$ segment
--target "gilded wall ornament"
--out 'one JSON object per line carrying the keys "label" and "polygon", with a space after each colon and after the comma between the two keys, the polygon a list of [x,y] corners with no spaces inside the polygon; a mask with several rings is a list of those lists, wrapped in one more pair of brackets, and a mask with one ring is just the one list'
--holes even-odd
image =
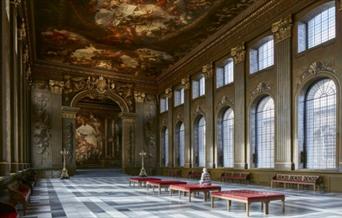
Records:
{"label": "gilded wall ornament", "polygon": [[205,116],[205,113],[203,109],[198,105],[197,106],[194,112],[196,116],[197,115],[200,114],[200,115]]}
{"label": "gilded wall ornament", "polygon": [[232,107],[234,104],[234,102],[227,96],[222,96],[221,100],[217,103],[217,108],[219,109],[223,106],[228,106]]}
{"label": "gilded wall ornament", "polygon": [[64,85],[64,81],[49,80],[49,85],[50,91],[54,94],[62,94]]}
{"label": "gilded wall ornament", "polygon": [[207,79],[212,77],[213,76],[214,68],[213,70],[213,65],[214,64],[211,63],[207,64],[203,66],[202,67],[202,72]]}
{"label": "gilded wall ornament", "polygon": [[183,78],[181,81],[181,83],[185,90],[191,89],[190,88],[190,79],[188,78]]}
{"label": "gilded wall ornament", "polygon": [[10,0],[10,2],[13,6],[14,5],[15,8],[19,7],[21,5],[22,1],[23,0]]}
{"label": "gilded wall ornament", "polygon": [[172,96],[172,88],[167,88],[165,91],[165,96],[169,98],[173,97]]}
{"label": "gilded wall ornament", "polygon": [[326,63],[318,61],[316,61],[309,65],[309,67],[301,74],[300,79],[297,84],[298,87],[302,85],[308,78],[317,76],[319,74],[322,72],[327,72],[331,73],[336,74],[336,70]]}
{"label": "gilded wall ornament", "polygon": [[140,103],[144,103],[146,96],[147,95],[143,92],[139,91],[134,91],[134,97],[136,102]]}
{"label": "gilded wall ornament", "polygon": [[244,62],[245,58],[245,56],[246,52],[245,47],[243,43],[242,45],[231,49],[231,56],[233,57],[235,65],[236,64],[238,64]]}
{"label": "gilded wall ornament", "polygon": [[277,43],[291,37],[291,33],[292,21],[291,17],[287,17],[287,18],[282,19],[277,22],[273,23],[272,26],[272,33],[273,33],[275,38],[275,42]]}
{"label": "gilded wall ornament", "polygon": [[254,98],[259,95],[264,94],[271,90],[271,85],[267,82],[260,82],[256,87],[251,93],[251,98]]}
{"label": "gilded wall ornament", "polygon": [[24,40],[26,37],[26,28],[25,23],[23,18],[20,26],[17,30],[18,32],[18,40]]}

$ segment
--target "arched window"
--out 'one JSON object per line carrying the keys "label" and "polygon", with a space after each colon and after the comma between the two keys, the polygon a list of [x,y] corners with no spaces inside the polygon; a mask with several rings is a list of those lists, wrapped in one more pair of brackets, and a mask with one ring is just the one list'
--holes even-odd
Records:
{"label": "arched window", "polygon": [[221,131],[222,131],[221,136],[221,140],[223,151],[223,166],[226,167],[233,167],[234,161],[234,115],[233,110],[229,108],[224,112],[221,125],[222,126]]}
{"label": "arched window", "polygon": [[195,127],[195,141],[194,150],[195,160],[194,162],[195,166],[200,167],[204,167],[205,165],[205,157],[206,135],[206,122],[203,116],[198,119],[198,120]]}
{"label": "arched window", "polygon": [[336,87],[334,82],[329,79],[323,79],[313,84],[308,90],[305,97],[304,108],[304,127],[305,125],[304,134],[304,149],[306,156],[306,163],[304,163],[304,167],[312,169],[319,169],[336,168]]}
{"label": "arched window", "polygon": [[164,166],[168,166],[169,160],[168,158],[169,154],[168,156],[169,151],[168,138],[168,129],[166,128],[164,128],[162,132],[162,165]]}
{"label": "arched window", "polygon": [[269,96],[268,96],[261,99],[257,105],[256,110],[254,115],[255,123],[253,126],[254,136],[254,155],[253,160],[257,168],[273,168],[274,166],[274,124],[274,103],[273,99]]}
{"label": "arched window", "polygon": [[177,150],[178,148],[177,155],[177,162],[178,166],[183,167],[184,165],[184,161],[185,143],[184,126],[185,125],[181,122],[179,123],[178,124],[176,130],[176,134]]}

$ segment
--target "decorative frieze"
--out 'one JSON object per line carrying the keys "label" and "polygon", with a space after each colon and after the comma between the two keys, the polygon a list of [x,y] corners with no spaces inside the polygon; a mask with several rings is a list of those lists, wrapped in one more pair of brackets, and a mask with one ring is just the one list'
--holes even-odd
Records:
{"label": "decorative frieze", "polygon": [[227,96],[222,96],[221,100],[217,103],[217,108],[219,109],[223,107],[224,106],[228,106],[232,107],[234,104],[234,102]]}
{"label": "decorative frieze", "polygon": [[243,43],[242,45],[235,47],[231,49],[231,56],[233,57],[235,65],[236,64],[238,64],[244,62],[245,58],[245,56],[246,52],[245,47]]}
{"label": "decorative frieze", "polygon": [[134,97],[136,102],[139,103],[144,103],[146,96],[147,95],[143,92],[139,91],[134,91]]}
{"label": "decorative frieze", "polygon": [[250,96],[252,99],[259,95],[264,94],[265,94],[271,90],[271,85],[267,82],[260,82],[253,91],[252,91]]}
{"label": "decorative frieze", "polygon": [[213,65],[214,64],[210,63],[208,64],[207,64],[203,66],[202,67],[202,72],[204,75],[206,79],[211,78],[213,76],[214,68],[213,70]]}
{"label": "decorative frieze", "polygon": [[181,81],[181,83],[185,90],[191,89],[190,88],[190,79],[188,78],[183,78]]}
{"label": "decorative frieze", "polygon": [[292,21],[291,17],[287,17],[287,18],[282,19],[272,24],[272,33],[274,34],[275,42],[276,43],[277,43],[291,37],[291,33]]}
{"label": "decorative frieze", "polygon": [[314,77],[323,72],[329,73],[336,74],[336,70],[328,64],[323,62],[317,61],[309,65],[309,66],[301,75],[299,80],[297,84],[298,87],[302,85],[308,78]]}

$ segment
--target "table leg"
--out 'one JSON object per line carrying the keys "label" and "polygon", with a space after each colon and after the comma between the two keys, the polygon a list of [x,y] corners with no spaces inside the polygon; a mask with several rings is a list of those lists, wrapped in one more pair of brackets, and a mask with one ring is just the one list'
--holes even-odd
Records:
{"label": "table leg", "polygon": [[215,197],[211,196],[211,208],[214,208],[214,198]]}
{"label": "table leg", "polygon": [[249,215],[249,211],[250,213],[249,209],[250,211],[250,203],[247,202],[246,205],[246,213],[248,217]]}

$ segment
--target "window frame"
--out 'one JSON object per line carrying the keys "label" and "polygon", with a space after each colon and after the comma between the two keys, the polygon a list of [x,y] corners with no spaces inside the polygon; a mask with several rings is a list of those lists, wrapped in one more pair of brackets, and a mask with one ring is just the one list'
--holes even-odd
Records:
{"label": "window frame", "polygon": [[[269,34],[269,35],[264,36],[261,38],[249,48],[248,53],[249,57],[248,58],[248,75],[250,75],[250,76],[267,70],[275,66],[275,43],[274,39],[273,34]],[[272,64],[260,69],[259,56],[259,50],[262,46],[266,45],[269,41],[273,41],[273,49],[272,54],[273,52],[272,59]],[[254,52],[256,54],[251,54]],[[252,59],[255,59],[253,62]],[[255,71],[254,69],[255,67]]]}
{"label": "window frame", "polygon": [[[178,167],[184,167],[185,165],[185,129],[184,122],[180,121],[179,121],[176,126],[175,134],[176,140],[175,138],[176,144],[175,148],[177,149],[176,156],[176,162]],[[184,149],[181,149],[182,148]]]}
{"label": "window frame", "polygon": [[[196,99],[206,95],[206,79],[204,75],[202,74],[201,74],[199,75],[193,79],[192,80],[192,99]],[[196,94],[195,96],[194,90],[194,86],[196,86]]]}
{"label": "window frame", "polygon": [[160,114],[167,112],[168,112],[169,108],[168,101],[169,100],[167,96],[162,96],[160,99],[159,105],[160,109],[160,111],[159,109]]}
{"label": "window frame", "polygon": [[[231,107],[227,107],[222,111],[219,124],[220,126],[220,133],[219,131],[220,137],[219,136],[220,145],[220,149],[217,150],[222,152],[222,164],[218,165],[218,163],[216,164],[220,167],[229,168],[234,168],[234,155],[235,131],[234,121],[235,121],[234,111]],[[225,135],[225,122],[227,122],[227,125],[232,125],[232,132],[229,132],[231,138],[231,142],[227,142],[229,143],[227,144],[224,143],[228,140],[225,140],[226,133]],[[226,165],[225,162],[225,156],[226,152],[225,151],[227,148],[225,149],[228,145],[228,150],[231,150],[230,158],[227,160],[231,159],[232,162],[231,165]],[[225,118],[228,112],[229,114],[226,120],[226,118]],[[231,123],[231,124],[228,123],[232,122]],[[229,126],[228,127],[229,130]]]}
{"label": "window frame", "polygon": [[[205,117],[203,115],[199,115],[201,116],[198,116],[194,124],[194,129],[195,131],[193,132],[194,136],[194,140],[193,153],[194,154],[193,159],[193,165],[194,167],[205,167],[206,165],[206,129],[207,131],[206,123],[207,125]],[[203,149],[203,157],[201,157],[200,143],[202,140],[203,144],[202,142]],[[204,165],[202,166],[201,165],[201,158],[204,161]],[[201,120],[202,121],[204,122],[202,126],[201,124]],[[197,161],[196,156],[197,154],[198,159],[198,163]],[[200,135],[201,132],[204,135]]]}
{"label": "window frame", "polygon": [[[174,94],[174,107],[177,107],[184,104],[185,98],[185,91],[184,87],[179,87],[175,89]],[[178,103],[177,98],[179,94],[179,99],[180,99]]]}
{"label": "window frame", "polygon": [[[234,59],[230,57],[224,61],[216,65],[215,72],[215,81],[216,89],[219,89],[226,86],[230,85],[234,83],[235,75],[235,66]],[[232,74],[228,74],[230,73],[228,71],[226,76],[226,66],[230,64],[232,64],[232,72],[230,72]],[[219,74],[218,70],[221,69],[222,69],[222,84],[218,83],[219,77],[218,73]],[[232,77],[232,81],[228,81],[229,76],[230,77]]]}

